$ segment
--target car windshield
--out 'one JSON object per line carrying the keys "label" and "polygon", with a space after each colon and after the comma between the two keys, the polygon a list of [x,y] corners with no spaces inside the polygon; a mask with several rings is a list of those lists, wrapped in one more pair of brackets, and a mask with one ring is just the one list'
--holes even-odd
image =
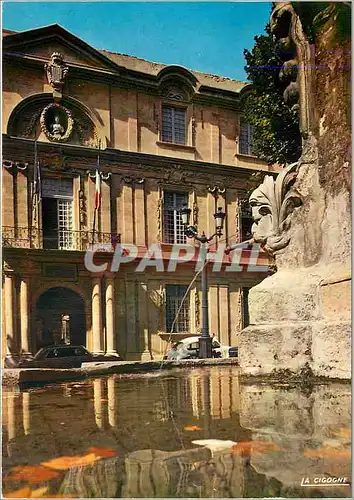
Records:
{"label": "car windshield", "polygon": [[39,359],[43,359],[45,357],[47,350],[46,348],[41,348],[35,355],[33,359],[35,360]]}
{"label": "car windshield", "polygon": [[33,359],[38,360],[48,358],[66,357],[77,356],[84,356],[89,355],[88,351],[82,346],[71,346],[65,347],[57,346],[59,347],[45,348],[41,348],[36,354]]}
{"label": "car windshield", "polygon": [[181,344],[182,346],[182,342],[177,342],[173,344],[172,349],[177,349]]}

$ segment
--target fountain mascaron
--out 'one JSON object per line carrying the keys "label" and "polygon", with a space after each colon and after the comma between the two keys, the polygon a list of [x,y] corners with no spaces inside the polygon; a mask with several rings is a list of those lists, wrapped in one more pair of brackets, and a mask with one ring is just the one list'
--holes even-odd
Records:
{"label": "fountain mascaron", "polygon": [[[350,77],[350,41],[340,36],[343,32],[336,9],[348,7],[332,5],[326,8],[305,4],[300,9],[291,3],[275,4],[271,17],[271,30],[287,53],[280,76],[287,85],[283,98],[289,102],[296,94],[303,145],[303,151],[298,163],[288,166],[276,181],[268,176],[250,197],[254,220],[252,235],[275,260],[277,272],[251,289],[249,296],[250,325],[240,335],[240,365],[244,374],[255,375],[270,374],[277,370],[289,369],[298,374],[303,368],[310,366],[314,375],[335,378],[350,378],[351,327],[350,306],[351,268],[350,264],[351,244],[350,135],[349,101]],[[315,31],[312,40],[307,34]]]}

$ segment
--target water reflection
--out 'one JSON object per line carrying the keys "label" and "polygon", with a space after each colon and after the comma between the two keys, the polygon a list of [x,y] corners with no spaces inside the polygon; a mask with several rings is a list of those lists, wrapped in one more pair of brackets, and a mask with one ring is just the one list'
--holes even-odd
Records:
{"label": "water reflection", "polygon": [[294,497],[350,497],[349,486],[305,488],[300,486],[303,476],[350,476],[350,386],[339,384],[317,386],[311,393],[305,394],[296,389],[270,387],[263,385],[240,385],[235,367],[209,368],[122,378],[117,376],[24,391],[3,391],[3,467],[5,492],[18,490],[27,485],[26,481],[9,479],[15,466],[35,466],[58,457],[91,457],[93,461],[77,466],[61,465],[60,477],[47,482],[40,479],[31,488],[47,487],[46,493],[75,496],[83,498],[132,497]]}

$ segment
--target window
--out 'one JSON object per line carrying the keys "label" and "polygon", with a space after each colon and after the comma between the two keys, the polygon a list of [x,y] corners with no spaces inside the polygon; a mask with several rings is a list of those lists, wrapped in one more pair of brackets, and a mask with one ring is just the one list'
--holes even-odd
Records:
{"label": "window", "polygon": [[186,144],[186,110],[181,108],[177,108],[166,106],[162,106],[162,141],[174,143],[179,144]]}
{"label": "window", "polygon": [[248,123],[242,120],[241,119],[240,126],[239,151],[240,154],[244,154],[251,155],[252,153],[252,145],[253,131],[253,127]]}
{"label": "window", "polygon": [[48,351],[46,358],[55,358],[59,357],[59,351],[56,349]]}
{"label": "window", "polygon": [[249,205],[247,200],[242,200],[241,203],[241,242],[244,241],[249,240],[252,236],[252,227],[253,223],[252,210],[250,206]]}
{"label": "window", "polygon": [[[189,296],[186,297],[182,305],[182,300],[186,293],[188,288],[188,285],[166,285],[166,331],[170,332],[174,322],[173,333],[182,333],[189,332]],[[175,319],[180,306],[181,309],[175,322]]]}
{"label": "window", "polygon": [[42,204],[42,216],[43,238],[43,247],[46,249],[63,249],[65,250],[74,249],[73,226],[73,211],[72,207],[73,201],[73,184],[71,179],[43,179]]}
{"label": "window", "polygon": [[164,242],[167,243],[182,244],[186,243],[186,237],[184,233],[184,227],[182,223],[182,219],[180,213],[181,208],[188,203],[188,197],[187,193],[179,192],[172,192],[166,191],[164,194],[164,220],[163,224],[164,234]]}
{"label": "window", "polygon": [[249,296],[249,288],[243,288],[242,291],[242,316],[243,328],[245,328],[250,325],[249,314],[249,304],[248,300]]}
{"label": "window", "polygon": [[80,347],[74,349],[74,355],[77,356],[87,356],[89,354],[84,348]]}

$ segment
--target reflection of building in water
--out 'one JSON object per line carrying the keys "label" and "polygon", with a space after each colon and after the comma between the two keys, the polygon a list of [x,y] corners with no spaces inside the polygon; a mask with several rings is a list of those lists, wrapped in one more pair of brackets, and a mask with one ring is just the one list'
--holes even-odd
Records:
{"label": "reflection of building in water", "polygon": [[96,424],[99,429],[103,429],[103,403],[102,401],[103,397],[104,385],[104,380],[100,379],[96,379],[93,381],[94,395],[94,406],[95,418]]}
{"label": "reflection of building in water", "polygon": [[113,377],[112,377],[107,380],[107,389],[108,411],[108,421],[110,426],[114,428],[118,426],[117,409],[118,404],[117,397],[118,397],[117,390],[117,386]]}
{"label": "reflection of building in water", "polygon": [[11,448],[7,444],[19,436],[28,435],[30,432],[30,392],[21,392],[14,390],[10,390],[3,394],[2,401],[2,413],[3,439],[4,449],[6,449],[9,456],[11,455]]}
{"label": "reflection of building in water", "polygon": [[122,491],[122,496],[127,498],[146,497],[203,497],[207,498],[216,497],[242,497],[243,487],[244,464],[242,458],[228,452],[220,454],[212,458],[211,453],[206,447],[197,447],[191,449],[172,452],[164,452],[157,450],[142,450],[129,454],[125,460],[125,467],[126,475]]}
{"label": "reflection of building in water", "polygon": [[[73,384],[58,386],[57,393],[7,391],[3,393],[3,431],[4,459],[13,464],[20,464],[28,456],[29,463],[37,463],[57,456],[73,454],[71,445],[75,440],[75,454],[82,454],[91,446],[108,447],[118,450],[121,446],[127,451],[125,455],[119,452],[117,457],[102,460],[89,467],[73,468],[66,475],[59,493],[83,498],[92,497],[140,497],[243,497],[277,496],[282,497],[298,496],[299,480],[306,470],[318,476],[326,473],[336,476],[349,475],[350,430],[350,386],[334,385],[317,387],[309,396],[295,389],[287,391],[261,386],[241,386],[239,396],[237,378],[216,369],[205,372],[195,371],[190,378],[171,376],[157,380],[142,377],[138,380],[98,379],[86,384],[86,398],[76,397],[76,391],[83,390]],[[243,431],[248,428],[253,440],[268,443],[272,452],[248,453],[246,457],[228,450],[214,453],[203,447],[190,448],[195,434],[182,431],[185,425],[195,424],[201,427],[201,435],[196,439],[211,438],[239,440],[236,418],[228,420],[228,415],[238,415],[239,408]],[[333,450],[332,456],[313,457],[303,454],[306,449]],[[82,418],[74,420],[67,408],[71,405]],[[203,436],[205,426],[210,426],[210,436]],[[345,496],[349,492],[343,487],[336,490]],[[223,393],[223,384],[228,389]]]}
{"label": "reflection of building in water", "polygon": [[[238,376],[235,376],[235,368],[230,367],[228,371],[225,367],[220,371],[216,369],[211,371],[208,375],[209,381],[209,389],[199,374],[193,375],[189,377],[193,412],[193,416],[200,418],[203,414],[206,399],[210,400],[210,414],[212,419],[222,419],[231,418],[232,414],[239,412],[239,381]],[[207,389],[209,392],[209,399],[206,393]]]}

